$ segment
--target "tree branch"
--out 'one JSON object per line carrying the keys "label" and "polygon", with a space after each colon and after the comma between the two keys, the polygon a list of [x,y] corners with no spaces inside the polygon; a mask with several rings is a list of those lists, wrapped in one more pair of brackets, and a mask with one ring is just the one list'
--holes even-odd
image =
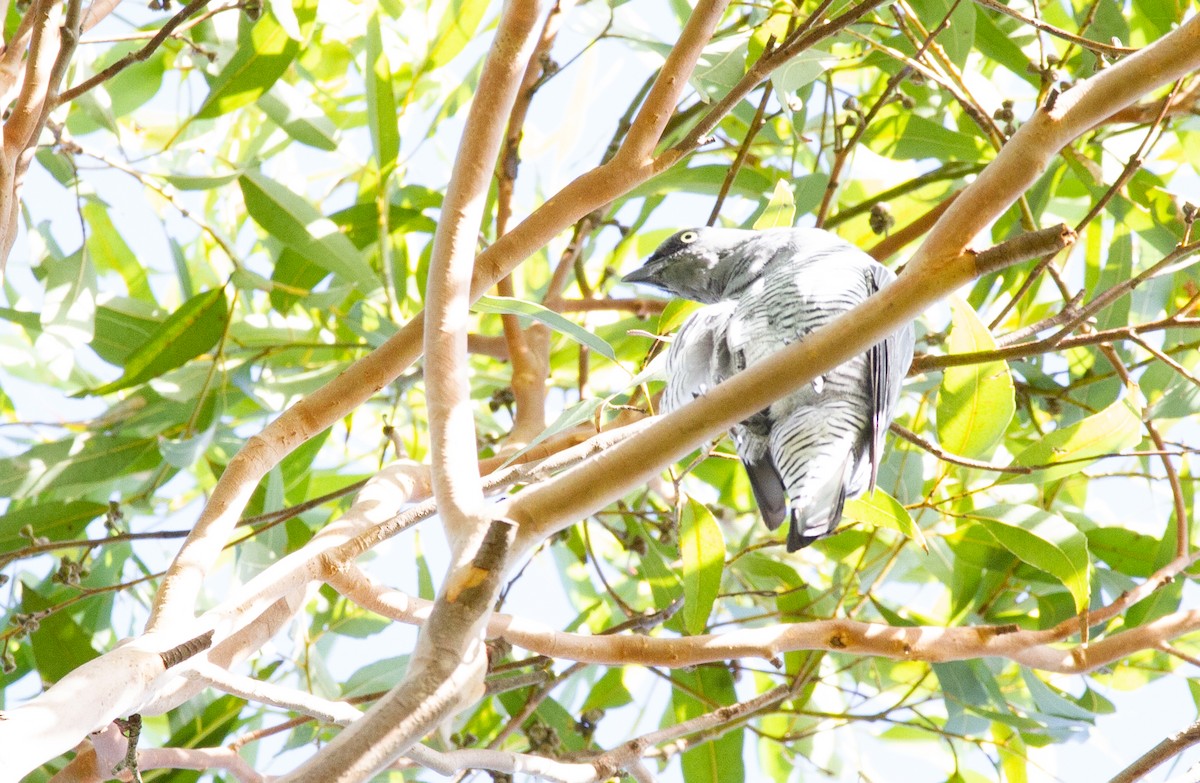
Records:
{"label": "tree branch", "polygon": [[68,103],[114,77],[126,68],[136,63],[145,61],[173,34],[176,29],[198,11],[206,6],[211,0],[192,0],[171,17],[143,47],[126,55],[87,79],[71,88],[64,91],[58,96],[57,104]]}
{"label": "tree branch", "polygon": [[[604,665],[636,665],[680,668],[744,658],[758,658],[773,662],[786,652],[817,650],[904,660],[939,662],[1000,656],[1037,669],[1061,673],[1087,673],[1140,650],[1159,648],[1162,643],[1200,629],[1200,609],[1170,614],[1152,623],[1119,632],[1104,639],[1064,649],[1052,646],[1079,629],[1080,620],[1074,618],[1050,630],[1027,630],[1012,626],[939,627],[935,626],[898,626],[844,619],[813,620],[760,628],[684,637],[653,637],[639,634],[597,635],[562,632],[533,619],[497,613],[488,620],[487,635],[549,658]],[[329,583],[356,603],[378,614],[400,622],[420,625],[429,619],[433,603],[383,586],[357,569],[340,575]],[[1116,615],[1111,609],[1088,615],[1089,624],[1103,623],[1102,615]],[[1153,577],[1146,582],[1155,590],[1165,583]]]}
{"label": "tree branch", "polygon": [[509,117],[537,38],[533,33],[541,12],[538,0],[507,0],[466,121],[433,242],[426,295],[424,350],[426,356],[425,379],[434,493],[447,534],[457,554],[467,537],[481,532],[485,520],[477,470],[477,447],[468,373],[467,333],[471,279],[484,204]]}
{"label": "tree branch", "polygon": [[466,568],[452,568],[436,602],[428,622],[421,632],[404,679],[364,715],[339,734],[318,755],[292,773],[281,778],[281,783],[349,783],[367,780],[402,755],[434,727],[482,696],[483,676],[487,663],[481,632],[503,580],[514,536],[514,526],[507,521],[493,520]]}
{"label": "tree branch", "polygon": [[1111,779],[1108,783],[1135,783],[1163,763],[1177,756],[1200,742],[1200,720],[1180,731],[1166,738]]}

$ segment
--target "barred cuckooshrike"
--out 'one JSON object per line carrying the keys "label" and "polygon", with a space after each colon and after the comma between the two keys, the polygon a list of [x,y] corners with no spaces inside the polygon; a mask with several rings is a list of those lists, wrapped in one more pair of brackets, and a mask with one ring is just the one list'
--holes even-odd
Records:
{"label": "barred cuckooshrike", "polygon": [[[674,410],[725,379],[849,310],[895,279],[895,275],[858,248],[823,230],[782,228],[759,231],[697,227],[678,232],[661,244],[639,269],[623,277],[625,282],[644,283],[706,305],[685,320],[666,356],[667,384],[662,400],[663,411]],[[836,530],[846,499],[874,486],[885,434],[894,416],[902,381],[913,359],[914,335],[911,323],[863,353],[808,383],[735,426],[731,433],[765,523],[772,531],[790,516],[787,551],[795,551]]]}

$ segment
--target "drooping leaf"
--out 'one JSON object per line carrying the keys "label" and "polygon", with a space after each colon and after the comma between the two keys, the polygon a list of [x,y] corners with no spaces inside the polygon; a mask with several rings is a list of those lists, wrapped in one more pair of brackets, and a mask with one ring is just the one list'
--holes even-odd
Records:
{"label": "drooping leaf", "polygon": [[387,172],[394,166],[398,155],[400,141],[398,128],[396,103],[393,91],[391,68],[383,44],[378,14],[373,14],[368,22],[366,41],[366,75],[367,119],[375,157],[381,171]]}
{"label": "drooping leaf", "polygon": [[305,200],[288,189],[258,172],[247,171],[238,178],[249,215],[266,231],[313,264],[331,272],[365,292],[370,292],[379,287],[378,279],[360,253],[332,221],[324,217]]}
{"label": "drooping leaf", "polygon": [[0,497],[27,497],[51,491],[61,497],[76,498],[87,488],[109,482],[120,476],[151,469],[160,462],[155,438],[86,434],[56,442],[36,445],[13,457],[0,458]]}
{"label": "drooping leaf", "polygon": [[753,225],[754,229],[759,230],[780,227],[792,227],[795,216],[795,201],[792,190],[785,180],[781,179],[776,182],[773,193],[765,209]]}
{"label": "drooping leaf", "polygon": [[[722,666],[704,666],[691,671],[679,669],[671,672],[671,680],[679,685],[672,689],[672,703],[669,709],[671,723],[676,724],[712,711],[713,705],[730,705],[737,700],[733,680],[728,670]],[[700,745],[685,752],[682,757],[683,776],[686,783],[742,783],[745,779],[745,768],[742,751],[743,741],[743,729],[739,728],[723,734],[720,738]]]}
{"label": "drooping leaf", "polygon": [[1003,722],[992,723],[992,734],[997,746],[999,754],[1004,783],[1028,783],[1028,757],[1026,747],[1020,732]]}
{"label": "drooping leaf", "polygon": [[[937,430],[942,447],[951,453],[978,459],[987,459],[1002,438],[1015,412],[1014,385],[1006,361],[998,361],[945,368],[937,401]],[[948,353],[955,354],[994,350],[996,345],[990,333],[969,304],[960,298],[951,298],[952,325],[947,346]]]}
{"label": "drooping leaf", "polygon": [[1088,605],[1090,593],[1090,562],[1087,537],[1059,515],[1031,506],[998,505],[973,512],[968,517],[982,526],[997,542],[1020,560],[1059,579],[1072,595],[1077,611],[1083,611]]}
{"label": "drooping leaf", "polygon": [[725,552],[724,537],[711,512],[706,506],[694,499],[689,498],[681,510],[680,527],[680,550],[682,559],[684,596],[684,626],[691,635],[703,633],[719,590],[724,568]]}
{"label": "drooping leaf", "polygon": [[1114,402],[1105,409],[1074,424],[1049,433],[1017,455],[1012,464],[1016,466],[1050,466],[1029,474],[1006,474],[1002,480],[1019,483],[1048,482],[1082,470],[1092,459],[1136,446],[1142,439],[1142,425],[1140,416],[1127,396]]}
{"label": "drooping leaf", "polygon": [[34,535],[52,540],[67,540],[77,537],[90,522],[106,512],[108,505],[82,500],[74,500],[66,502],[54,501],[17,508],[11,508],[0,517],[0,554],[18,549],[29,544],[29,539],[20,535],[24,529],[31,529]]}
{"label": "drooping leaf", "polygon": [[928,551],[928,546],[921,530],[901,503],[877,486],[872,493],[845,502],[842,519],[846,522],[861,522],[871,525],[893,529],[916,541],[924,551]]}
{"label": "drooping leaf", "polygon": [[129,303],[111,299],[108,304],[97,308],[95,320],[95,334],[89,345],[104,360],[114,365],[123,366],[131,352],[148,340],[162,323],[162,319],[136,312],[137,308],[122,306]]}
{"label": "drooping leaf", "polygon": [[30,636],[40,675],[45,681],[54,682],[88,661],[100,655],[92,645],[92,631],[85,628],[67,611],[45,612],[69,597],[60,593],[47,594],[28,584],[22,584],[21,603],[23,612],[30,614],[44,612]]}
{"label": "drooping leaf", "polygon": [[111,219],[109,205],[95,198],[87,198],[83,203],[81,210],[90,230],[87,239],[88,250],[99,271],[110,269],[115,271],[123,280],[130,297],[154,303],[155,299],[149,287],[145,265],[140,262]]}
{"label": "drooping leaf", "polygon": [[329,118],[310,100],[297,89],[282,81],[277,81],[269,90],[258,98],[257,104],[269,118],[295,140],[317,149],[331,151],[338,150],[337,128]]}
{"label": "drooping leaf", "polygon": [[792,58],[772,72],[771,81],[778,100],[785,107],[789,105],[789,99],[801,88],[818,78],[835,59],[830,53],[814,49],[808,49]]}
{"label": "drooping leaf", "polygon": [[952,130],[911,112],[890,112],[871,124],[863,137],[870,146],[881,154],[899,159],[925,159],[977,161],[981,156],[982,142],[971,136]]}
{"label": "drooping leaf", "polygon": [[476,312],[517,315],[534,319],[559,332],[609,359],[616,360],[611,346],[592,332],[549,309],[536,303],[510,297],[494,296],[483,296],[471,306]]}
{"label": "drooping leaf", "polygon": [[[209,93],[195,116],[200,119],[213,118],[253,102],[265,93],[289,67],[300,51],[301,43],[280,21],[273,9],[262,14],[248,34],[241,36],[237,52],[215,77]],[[304,35],[315,17],[317,0],[297,0],[294,13]]]}
{"label": "drooping leaf", "polygon": [[124,363],[124,372],[121,377],[92,391],[91,394],[102,395],[142,383],[180,366],[213,347],[222,336],[228,316],[228,306],[223,289],[214,289],[192,297],[172,314],[152,333],[150,337],[127,356]]}

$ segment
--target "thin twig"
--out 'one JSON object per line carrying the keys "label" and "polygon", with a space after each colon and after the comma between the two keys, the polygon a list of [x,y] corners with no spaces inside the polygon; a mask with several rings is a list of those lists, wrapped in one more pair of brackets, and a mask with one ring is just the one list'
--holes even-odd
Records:
{"label": "thin twig", "polygon": [[1136,760],[1126,768],[1110,779],[1109,783],[1136,783],[1160,765],[1182,753],[1200,742],[1200,720],[1163,740]]}
{"label": "thin twig", "polygon": [[73,100],[115,76],[126,68],[136,63],[145,61],[166,41],[171,37],[175,30],[199,10],[207,5],[211,0],[192,0],[163,25],[155,36],[143,47],[126,55],[99,72],[75,86],[62,92],[57,99],[56,106]]}
{"label": "thin twig", "polygon": [[1125,47],[1107,44],[1082,37],[1061,29],[1039,19],[1026,16],[997,0],[973,0],[978,4],[1018,20],[1032,27],[1080,46],[1094,52],[1111,56],[1119,56],[1133,53],[1138,50]]}

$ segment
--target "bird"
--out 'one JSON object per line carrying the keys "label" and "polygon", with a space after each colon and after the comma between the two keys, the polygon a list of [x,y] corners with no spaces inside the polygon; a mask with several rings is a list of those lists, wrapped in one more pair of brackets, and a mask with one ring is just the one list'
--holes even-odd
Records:
{"label": "bird", "polygon": [[[815,228],[775,228],[763,230],[703,227],[680,230],[664,241],[640,267],[622,278],[624,282],[648,285],[704,305],[686,319],[666,352],[666,385],[660,404],[664,413],[675,410],[716,385],[848,311],[896,279],[894,273],[855,246],[827,231]],[[788,518],[787,550],[792,553],[837,530],[846,500],[874,488],[885,434],[896,412],[902,381],[912,363],[914,327],[908,323],[868,350],[820,376],[734,426],[730,432],[764,522],[773,532]]]}

